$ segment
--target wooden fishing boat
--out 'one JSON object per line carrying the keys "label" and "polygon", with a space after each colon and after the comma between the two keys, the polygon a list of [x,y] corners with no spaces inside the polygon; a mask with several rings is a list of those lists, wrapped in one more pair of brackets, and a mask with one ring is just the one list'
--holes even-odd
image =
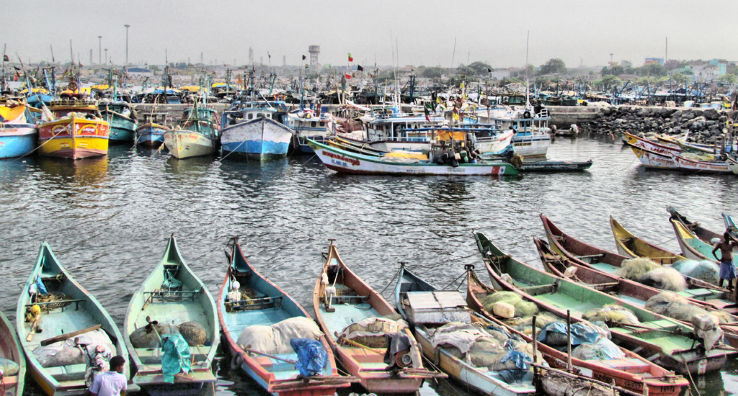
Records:
{"label": "wooden fishing boat", "polygon": [[220,128],[215,111],[204,107],[198,107],[196,103],[191,109],[185,110],[184,121],[178,126],[172,130],[164,132],[164,143],[172,156],[178,159],[182,159],[194,157],[211,155],[215,153],[219,143],[220,135],[219,137]]}
{"label": "wooden fishing boat", "polygon": [[[681,247],[683,255],[689,259],[698,260],[708,260],[717,263],[723,258],[720,250],[716,251],[717,259],[712,253],[714,246],[698,238],[687,226],[677,219],[671,218],[669,220],[675,232],[677,241]],[[734,265],[738,264],[738,252],[733,251],[732,260]],[[722,238],[718,236],[717,238]]]}
{"label": "wooden fishing boat", "polygon": [[680,260],[687,259],[683,256],[666,250],[637,237],[626,229],[610,215],[610,224],[618,252],[622,255],[630,257],[645,257],[661,264],[672,264]]}
{"label": "wooden fishing boat", "polygon": [[623,142],[629,146],[640,161],[642,165],[648,168],[667,169],[675,169],[676,167],[672,158],[672,154],[677,154],[681,151],[678,147],[668,144],[662,144],[625,132],[623,135]]}
{"label": "wooden fishing boat", "polygon": [[[624,260],[631,258],[593,246],[565,233],[548,218],[541,213],[541,218],[550,247],[553,251],[564,256],[577,263],[610,274],[617,274]],[[688,290],[682,293],[687,297],[705,301],[730,300],[728,290],[695,278],[686,277]]]}
{"label": "wooden fishing boat", "polygon": [[698,238],[703,241],[708,243],[715,238],[721,238],[722,234],[717,233],[706,228],[702,226],[697,222],[691,222],[684,216],[679,213],[674,207],[668,206],[667,211],[670,215],[670,219],[674,219],[677,220],[692,233]]}
{"label": "wooden fishing boat", "polygon": [[[87,366],[85,356],[80,352],[78,359],[59,361],[42,358],[43,350],[39,347],[60,345],[57,341],[64,343],[72,343],[70,347],[74,349],[78,337],[85,338],[96,334],[96,340],[104,342],[112,355],[128,356],[128,350],[115,323],[96,298],[73,279],[57,259],[45,241],[41,246],[33,268],[23,288],[17,305],[16,314],[17,332],[31,375],[46,395],[63,394],[88,395],[85,377]],[[130,377],[129,362],[123,367],[126,378]],[[34,316],[33,311],[41,312]],[[92,346],[88,346],[88,353]]]}
{"label": "wooden fishing boat", "polygon": [[589,169],[592,165],[592,159],[585,161],[543,161],[523,162],[519,169],[520,172],[536,172],[540,173],[547,172],[577,172]]}
{"label": "wooden fishing boat", "polygon": [[6,316],[0,311],[0,357],[16,363],[18,366],[18,371],[14,373],[6,372],[0,373],[0,395],[5,396],[22,396],[25,384],[26,362],[15,330]]}
{"label": "wooden fishing boat", "polygon": [[[613,383],[617,386],[631,392],[639,394],[660,395],[664,396],[671,395],[675,396],[681,394],[682,390],[689,386],[689,382],[683,377],[665,369],[633,352],[620,347],[621,351],[625,354],[625,358],[613,360],[584,360],[571,357],[571,364],[574,373],[608,383]],[[532,337],[508,325],[504,321],[485,309],[481,301],[486,296],[499,290],[481,282],[471,266],[467,268],[467,302],[471,308],[493,322],[503,326],[509,331],[514,333],[527,342],[534,342]],[[568,354],[541,343],[537,343],[537,348],[552,367],[566,369],[568,362]],[[545,305],[537,304],[540,312],[547,312]],[[526,301],[536,302],[533,299],[523,296]]]}
{"label": "wooden fishing boat", "polygon": [[628,350],[636,350],[643,356],[665,368],[684,374],[703,374],[721,369],[727,360],[727,356],[737,352],[733,348],[718,342],[707,344],[694,333],[692,327],[664,316],[655,314],[629,302],[566,279],[553,276],[504,254],[481,233],[474,233],[478,248],[484,260],[495,289],[514,291],[536,303],[540,307],[561,317],[566,317],[569,311],[574,321],[584,321],[583,317],[588,311],[612,304],[626,308],[638,319],[638,324],[628,323],[608,323],[614,342]]}
{"label": "wooden fishing boat", "polygon": [[722,213],[722,217],[723,217],[726,228],[733,236],[733,237],[738,238],[738,226],[736,222],[732,216],[725,213]]}
{"label": "wooden fishing boat", "polygon": [[[605,273],[579,263],[553,251],[545,241],[533,238],[545,270],[558,277],[564,278],[587,285],[587,286],[606,293],[639,306],[645,306],[648,299],[662,292],[662,290],[612,274]],[[738,323],[738,308],[725,308],[733,305],[733,301],[725,299],[703,300],[692,298],[692,292],[688,291],[673,292],[683,297],[692,305],[703,309],[709,312],[714,311],[726,311],[731,317],[728,323]],[[721,326],[726,333],[726,342],[733,347],[738,347],[738,326],[734,325]],[[691,322],[686,324],[691,326]]]}
{"label": "wooden fishing boat", "polygon": [[107,155],[110,129],[109,124],[101,118],[97,105],[89,102],[79,101],[62,101],[53,102],[49,108],[54,115],[54,119],[39,124],[39,153],[44,156],[49,156],[74,159]]}
{"label": "wooden fishing boat", "polygon": [[[324,335],[320,340],[328,354],[328,361],[321,375],[308,377],[304,380],[298,377],[300,373],[292,362],[297,360],[297,353],[281,354],[268,354],[244,350],[236,341],[244,328],[254,325],[264,325],[269,326],[286,319],[294,317],[309,317],[306,311],[287,293],[256,271],[246,259],[239,244],[234,240],[233,248],[230,254],[230,261],[224,281],[220,289],[218,300],[218,316],[223,335],[224,342],[237,365],[269,393],[284,395],[334,395],[337,388],[349,387],[352,379],[338,375],[333,353]],[[250,297],[246,300],[233,301],[228,298],[228,291],[233,289],[234,280],[240,284],[239,293],[247,293]]]}
{"label": "wooden fishing boat", "polygon": [[100,104],[102,117],[107,121],[110,126],[109,141],[111,144],[120,143],[128,143],[133,142],[137,128],[135,111],[133,111],[128,103],[123,101],[113,101]]}
{"label": "wooden fishing boat", "polygon": [[712,159],[714,160],[703,160],[698,156],[693,154],[689,155],[683,153],[681,154],[673,154],[672,157],[677,170],[686,172],[701,173],[733,174],[733,171],[730,166],[730,162],[727,160]]}
{"label": "wooden fishing boat", "polygon": [[489,161],[474,163],[461,163],[456,166],[435,163],[431,161],[405,158],[388,158],[381,156],[372,156],[349,151],[328,145],[306,138],[316,154],[327,168],[342,173],[378,175],[457,175],[461,176],[482,175],[517,175],[518,171],[512,164],[501,161]]}
{"label": "wooden fishing boat", "polygon": [[[215,378],[212,365],[219,341],[219,330],[214,300],[208,290],[201,281],[190,269],[181,256],[175,239],[172,234],[159,263],[134,293],[129,303],[124,322],[125,341],[136,370],[134,383],[140,386],[150,394],[163,395],[180,395],[209,393],[214,391]],[[204,328],[206,341],[203,345],[189,345],[191,360],[191,371],[185,376],[175,375],[174,383],[166,382],[162,369],[162,357],[164,353],[160,343],[155,347],[135,347],[131,339],[131,333],[154,322],[178,327],[187,322],[195,322]]]}
{"label": "wooden fishing boat", "polygon": [[[409,339],[410,347],[409,352],[403,357],[409,357],[410,365],[402,357],[390,371],[384,357],[389,345],[382,345],[378,347],[370,347],[337,335],[347,327],[362,320],[380,317],[395,317],[399,315],[382,296],[364,282],[345,265],[338,254],[335,246],[331,240],[326,261],[317,279],[313,293],[313,306],[316,320],[327,337],[328,342],[345,369],[358,380],[367,391],[375,393],[412,393],[418,390],[424,379],[438,376],[423,367],[421,352],[408,327],[401,330]],[[329,296],[330,287],[335,288],[335,296]]]}
{"label": "wooden fishing boat", "polygon": [[446,291],[440,290],[426,282],[408,270],[403,265],[398,275],[398,279],[394,292],[394,296],[397,309],[404,319],[413,326],[415,335],[426,358],[432,361],[450,376],[464,385],[484,394],[503,395],[532,395],[536,393],[532,372],[520,380],[511,383],[502,378],[498,372],[490,370],[486,367],[476,367],[468,362],[451,354],[446,348],[433,346],[432,329],[448,322],[472,323],[472,318],[463,297],[457,290]]}
{"label": "wooden fishing boat", "polygon": [[164,143],[164,135],[166,132],[171,130],[171,128],[168,124],[168,113],[148,113],[143,115],[144,122],[136,128],[136,144],[147,147],[157,148]]}
{"label": "wooden fishing boat", "polygon": [[260,160],[283,157],[287,155],[294,132],[286,126],[270,118],[267,118],[263,116],[236,123],[226,127],[222,130],[221,141],[221,145],[223,152]]}
{"label": "wooden fishing boat", "polygon": [[28,121],[27,112],[27,107],[24,105],[12,106],[0,105],[0,159],[24,156],[32,152],[36,146],[36,140],[38,136],[38,131],[35,125]]}

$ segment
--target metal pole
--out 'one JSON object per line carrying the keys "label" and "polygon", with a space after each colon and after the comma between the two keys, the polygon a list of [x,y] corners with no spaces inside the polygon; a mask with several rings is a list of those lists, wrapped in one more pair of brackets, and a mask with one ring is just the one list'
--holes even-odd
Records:
{"label": "metal pole", "polygon": [[128,31],[130,26],[129,24],[125,24],[124,26],[126,29],[126,41],[125,60],[125,65],[128,65]]}
{"label": "metal pole", "polygon": [[570,372],[572,371],[571,352],[572,354],[571,345],[571,323],[570,310],[567,310],[567,371]]}
{"label": "metal pole", "polygon": [[102,36],[100,35],[98,35],[99,46],[98,47],[98,64],[102,64],[102,53],[101,40]]}

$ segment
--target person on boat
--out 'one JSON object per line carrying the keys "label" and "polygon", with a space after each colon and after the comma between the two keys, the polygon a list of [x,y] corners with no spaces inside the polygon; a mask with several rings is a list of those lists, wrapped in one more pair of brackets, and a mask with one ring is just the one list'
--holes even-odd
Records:
{"label": "person on boat", "polygon": [[110,361],[110,370],[96,376],[92,385],[89,389],[91,396],[116,396],[125,395],[127,388],[127,381],[123,373],[124,372],[125,360],[122,356],[113,356]]}
{"label": "person on boat", "polygon": [[732,291],[733,288],[732,283],[732,279],[736,278],[735,268],[732,262],[732,252],[733,248],[738,247],[738,241],[732,236],[728,230],[726,230],[721,239],[715,246],[711,253],[718,260],[716,253],[719,249],[721,254],[720,263],[720,275],[719,286],[723,287],[723,280],[727,280],[727,288]]}

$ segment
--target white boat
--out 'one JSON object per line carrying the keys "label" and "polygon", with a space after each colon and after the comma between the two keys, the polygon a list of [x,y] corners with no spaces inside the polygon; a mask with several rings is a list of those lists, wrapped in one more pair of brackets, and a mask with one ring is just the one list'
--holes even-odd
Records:
{"label": "white boat", "polygon": [[262,117],[232,125],[222,130],[221,137],[221,146],[224,153],[228,153],[261,159],[282,157],[287,155],[290,143],[294,132],[288,127],[273,120],[272,118]]}
{"label": "white boat", "polygon": [[195,106],[185,111],[185,121],[178,127],[170,131],[164,132],[164,143],[166,147],[173,156],[178,159],[183,159],[193,157],[211,155],[215,153],[219,139],[219,133],[220,129],[215,119],[215,111],[211,109]]}
{"label": "white boat", "polygon": [[422,115],[401,114],[394,107],[389,114],[371,115],[366,125],[367,143],[374,149],[387,152],[396,151],[403,151],[428,152],[430,145],[431,129],[442,126],[447,123],[443,116],[430,116],[426,117]]}
{"label": "white boat", "polygon": [[310,153],[313,151],[308,144],[307,139],[322,142],[333,133],[334,129],[333,117],[329,114],[325,113],[315,112],[306,108],[295,113],[288,113],[286,125],[294,131],[294,138],[293,140],[295,148],[304,153]]}

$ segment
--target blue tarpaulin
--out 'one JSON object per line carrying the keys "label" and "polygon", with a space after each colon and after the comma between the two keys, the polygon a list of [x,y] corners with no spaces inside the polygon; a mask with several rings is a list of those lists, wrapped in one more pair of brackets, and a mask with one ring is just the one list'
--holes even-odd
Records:
{"label": "blue tarpaulin", "polygon": [[321,342],[316,340],[305,338],[294,338],[290,340],[290,346],[294,349],[298,356],[298,361],[296,366],[302,376],[307,377],[322,374],[323,369],[327,363],[328,356]]}
{"label": "blue tarpaulin", "polygon": [[187,341],[178,333],[162,334],[162,372],[165,382],[170,383],[174,383],[174,376],[180,372],[189,373],[191,368],[190,351]]}
{"label": "blue tarpaulin", "polygon": [[[601,336],[593,326],[583,323],[576,323],[571,325],[571,343],[573,347],[584,343],[594,343]],[[543,327],[537,338],[538,341],[548,345],[546,341],[549,333],[557,333],[565,335],[567,334],[567,326],[565,322],[558,321],[556,322],[552,322]]]}
{"label": "blue tarpaulin", "polygon": [[499,374],[506,382],[511,383],[522,380],[528,373],[528,370],[532,361],[532,358],[526,354],[515,350],[508,350],[506,354],[500,362],[503,364],[511,360],[514,362],[517,369],[502,370],[498,372]]}

